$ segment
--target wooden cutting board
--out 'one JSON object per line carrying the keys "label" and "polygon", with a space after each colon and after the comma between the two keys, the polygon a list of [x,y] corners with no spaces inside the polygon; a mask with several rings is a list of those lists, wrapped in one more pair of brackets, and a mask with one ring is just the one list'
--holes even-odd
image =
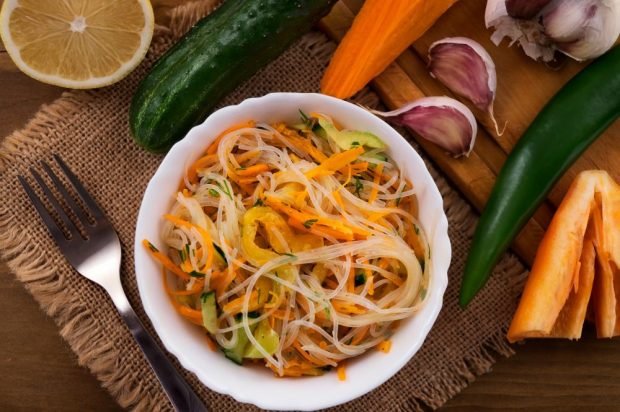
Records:
{"label": "wooden cutting board", "polygon": [[[506,132],[501,136],[497,136],[488,116],[464,101],[473,111],[481,125],[474,150],[469,158],[455,159],[433,144],[416,137],[421,147],[425,151],[478,210],[482,210],[489,196],[497,175],[508,154],[540,110],[558,90],[587,64],[570,61],[559,70],[552,70],[543,64],[531,60],[516,46],[509,47],[506,41],[498,47],[491,43],[489,30],[484,26],[484,11],[487,0],[460,0],[421,38],[417,41],[370,84],[390,109],[394,109],[407,102],[423,96],[444,95],[455,97],[435,79],[431,78],[426,67],[428,49],[431,43],[446,37],[461,36],[468,37],[482,44],[492,57],[496,65],[498,84],[495,112],[499,123],[507,122]],[[514,242],[513,249],[528,265],[533,261],[538,244],[557,206],[577,173],[587,169],[605,169],[620,182],[620,122],[616,122],[610,129],[589,148],[555,186],[547,200],[539,209]],[[321,28],[332,38],[337,41],[342,38],[351,24],[354,16],[363,4],[363,0],[340,0],[329,15],[321,23]]]}

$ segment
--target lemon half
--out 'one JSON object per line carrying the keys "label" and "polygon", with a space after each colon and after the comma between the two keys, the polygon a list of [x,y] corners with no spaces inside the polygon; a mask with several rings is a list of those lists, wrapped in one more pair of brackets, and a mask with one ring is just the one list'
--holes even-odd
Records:
{"label": "lemon half", "polygon": [[152,8],[148,0],[5,0],[0,13],[0,34],[9,55],[21,71],[37,80],[62,87],[83,89],[101,87],[119,81],[135,68],[145,56],[153,35],[154,21]]}

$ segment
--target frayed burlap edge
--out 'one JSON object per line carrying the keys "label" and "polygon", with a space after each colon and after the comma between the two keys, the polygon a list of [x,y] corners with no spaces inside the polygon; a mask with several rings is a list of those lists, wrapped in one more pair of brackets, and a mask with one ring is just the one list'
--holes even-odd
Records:
{"label": "frayed burlap edge", "polygon": [[[6,206],[0,206],[0,247],[3,258],[18,280],[22,282],[42,308],[59,326],[61,335],[77,355],[79,364],[88,368],[119,403],[122,407],[131,407],[137,410],[159,410],[160,406],[152,403],[148,395],[139,384],[134,384],[140,380],[128,365],[118,364],[119,352],[113,345],[102,338],[103,333],[96,319],[89,315],[81,303],[63,289],[65,281],[58,276],[55,262],[49,262],[39,244],[26,242],[26,234],[12,226],[10,213]],[[483,373],[488,372],[498,355],[508,357],[514,353],[505,337],[507,324],[485,341],[483,345],[463,355],[461,362],[452,371],[444,371],[433,377],[419,397],[412,398],[398,410],[422,411],[425,407],[438,408]],[[23,130],[15,132],[6,138],[0,148],[0,172],[5,171],[9,163],[18,158],[21,152],[35,150],[40,145],[39,134],[55,125],[57,121],[69,119],[85,104],[95,97],[94,92],[82,91],[69,91],[50,105],[44,105]],[[155,42],[181,36],[200,18],[213,10],[221,0],[194,1],[170,11],[170,28],[157,25]],[[475,219],[468,204],[458,197],[456,192],[448,190],[448,182],[435,172],[433,176],[443,197],[447,216],[459,216],[456,220],[461,222],[460,230],[472,233],[475,227]],[[304,45],[318,60],[325,61],[333,52],[335,45],[318,32],[304,36]],[[520,272],[516,257],[504,261],[499,269],[512,279],[521,280],[527,274]],[[357,102],[370,107],[378,105],[378,96],[366,88],[353,99]]]}

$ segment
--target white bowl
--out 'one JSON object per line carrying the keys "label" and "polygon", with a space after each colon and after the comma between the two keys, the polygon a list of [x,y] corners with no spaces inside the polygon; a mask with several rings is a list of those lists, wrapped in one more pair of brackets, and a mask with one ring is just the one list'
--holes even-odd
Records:
{"label": "white bowl", "polygon": [[[247,99],[238,105],[225,107],[210,115],[204,123],[195,127],[169,151],[147,187],[138,216],[135,241],[135,267],[138,286],[144,308],[160,338],[168,351],[178,358],[183,367],[192,372],[210,389],[231,396],[240,402],[251,403],[261,408],[283,410],[315,410],[334,406],[354,399],[367,393],[389,379],[410,360],[419,349],[437,317],[442,305],[443,295],[447,285],[447,272],[451,257],[451,249],[447,231],[448,225],[439,191],[420,157],[404,138],[385,122],[356,105],[320,94],[274,93],[263,97]],[[321,112],[331,115],[347,128],[372,132],[384,140],[388,146],[390,154],[417,189],[420,222],[429,240],[432,253],[431,280],[426,304],[417,314],[403,322],[391,339],[392,347],[388,354],[373,350],[347,364],[345,381],[339,381],[334,371],[319,377],[293,378],[276,378],[268,368],[241,367],[226,359],[221,352],[211,351],[206,344],[203,331],[180,317],[173,309],[161,283],[161,269],[142,247],[141,241],[146,238],[159,247],[162,215],[169,211],[186,166],[196,160],[219,133],[235,124],[248,120],[298,122],[300,109],[306,112]]]}

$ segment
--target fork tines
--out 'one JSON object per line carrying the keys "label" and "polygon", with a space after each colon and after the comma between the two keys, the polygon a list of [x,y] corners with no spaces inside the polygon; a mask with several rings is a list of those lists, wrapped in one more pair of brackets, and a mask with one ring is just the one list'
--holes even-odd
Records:
{"label": "fork tines", "polygon": [[[76,218],[72,219],[59,200],[42,177],[34,168],[30,168],[30,172],[41,189],[45,198],[49,203],[53,211],[58,217],[62,226],[58,224],[45,204],[30,185],[24,176],[19,174],[18,178],[32,203],[54,239],[59,245],[64,245],[70,242],[76,236],[84,238],[82,231],[88,236],[89,228],[95,227],[98,222],[105,219],[103,212],[75,175],[58,155],[52,155],[60,169],[86,207],[86,211],[77,203],[61,180],[46,162],[41,162],[42,167],[60,196]],[[94,219],[89,218],[87,211]]]}

